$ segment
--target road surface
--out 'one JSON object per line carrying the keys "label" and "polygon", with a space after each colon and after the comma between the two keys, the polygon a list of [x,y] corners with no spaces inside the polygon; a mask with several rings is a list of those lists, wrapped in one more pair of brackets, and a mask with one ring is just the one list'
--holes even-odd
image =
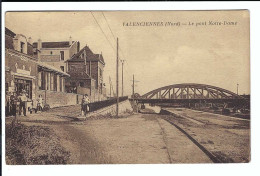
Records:
{"label": "road surface", "polygon": [[[39,126],[49,128],[53,135],[57,136],[61,145],[65,150],[70,152],[70,159],[66,162],[69,164],[101,164],[105,163],[124,164],[135,164],[142,163],[144,164],[153,163],[212,163],[212,160],[197,146],[184,134],[175,127],[163,119],[157,114],[127,114],[121,118],[105,118],[107,117],[88,119],[85,121],[77,121],[75,120],[80,111],[80,106],[71,106],[52,109],[50,111],[37,114],[32,114],[25,117],[18,117],[19,121],[26,126]],[[12,119],[7,119],[8,124]],[[38,140],[42,140],[40,136]],[[40,146],[37,150],[41,150]]]}

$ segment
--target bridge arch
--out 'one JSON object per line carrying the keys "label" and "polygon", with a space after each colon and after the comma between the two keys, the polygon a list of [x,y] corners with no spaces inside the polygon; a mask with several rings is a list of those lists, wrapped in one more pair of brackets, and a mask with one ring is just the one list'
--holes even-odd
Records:
{"label": "bridge arch", "polygon": [[141,99],[244,99],[243,97],[236,94],[228,90],[218,87],[210,85],[203,84],[189,83],[185,83],[181,84],[175,84],[162,87],[151,91],[141,96]]}

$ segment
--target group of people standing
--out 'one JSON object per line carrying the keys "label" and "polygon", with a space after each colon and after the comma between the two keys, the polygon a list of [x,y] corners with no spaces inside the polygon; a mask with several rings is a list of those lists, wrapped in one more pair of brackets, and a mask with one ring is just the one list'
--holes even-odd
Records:
{"label": "group of people standing", "polygon": [[[22,113],[25,117],[26,115],[28,110],[31,114],[33,109],[32,104],[34,103],[28,97],[28,95],[25,90],[21,90],[23,91],[19,94],[18,94],[15,92],[8,92],[6,95],[5,103],[5,108],[6,116],[15,116],[16,118],[17,110],[20,117]],[[37,100],[37,106],[35,110],[36,112],[38,111],[42,111],[43,107],[43,100],[41,95],[39,95],[39,97]],[[29,106],[28,107],[27,102],[31,102],[31,105]]]}
{"label": "group of people standing", "polygon": [[[39,111],[43,111],[43,100],[42,95],[39,95],[39,98],[35,101],[37,101],[36,108],[33,108],[33,101],[28,98],[28,95],[27,95],[25,90],[23,90],[20,95],[16,96],[18,95],[14,92],[8,92],[6,96],[6,110],[6,116],[15,116],[16,118],[17,112],[17,108],[19,108],[18,110],[19,116],[23,113],[23,114],[25,117],[28,110],[31,114],[33,109],[35,109],[35,112]],[[82,99],[81,106],[81,114],[82,116],[86,116],[87,112],[91,111],[90,110],[90,106],[89,108],[90,102],[90,98],[89,100],[88,94],[84,94]],[[26,105],[28,103],[26,102],[31,102],[31,104],[30,106]]]}

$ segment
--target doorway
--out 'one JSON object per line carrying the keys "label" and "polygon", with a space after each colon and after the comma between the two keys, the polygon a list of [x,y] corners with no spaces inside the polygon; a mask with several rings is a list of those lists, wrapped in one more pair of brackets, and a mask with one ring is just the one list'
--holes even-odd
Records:
{"label": "doorway", "polygon": [[31,99],[32,97],[32,82],[31,80],[27,80],[15,78],[15,90],[17,95],[20,95],[22,92],[22,90],[25,90],[27,95],[29,96],[27,97]]}

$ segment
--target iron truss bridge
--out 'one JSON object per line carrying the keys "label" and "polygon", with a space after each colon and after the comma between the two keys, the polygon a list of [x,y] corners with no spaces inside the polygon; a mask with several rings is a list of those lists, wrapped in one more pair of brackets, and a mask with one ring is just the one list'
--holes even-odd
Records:
{"label": "iron truss bridge", "polygon": [[209,85],[203,84],[187,83],[183,83],[185,84],[176,84],[163,87],[153,90],[141,96],[133,98],[138,103],[149,103],[153,104],[160,103],[176,103],[180,104],[193,103],[231,103],[237,105],[243,106],[244,105],[249,105],[249,100],[230,91],[217,87]]}

